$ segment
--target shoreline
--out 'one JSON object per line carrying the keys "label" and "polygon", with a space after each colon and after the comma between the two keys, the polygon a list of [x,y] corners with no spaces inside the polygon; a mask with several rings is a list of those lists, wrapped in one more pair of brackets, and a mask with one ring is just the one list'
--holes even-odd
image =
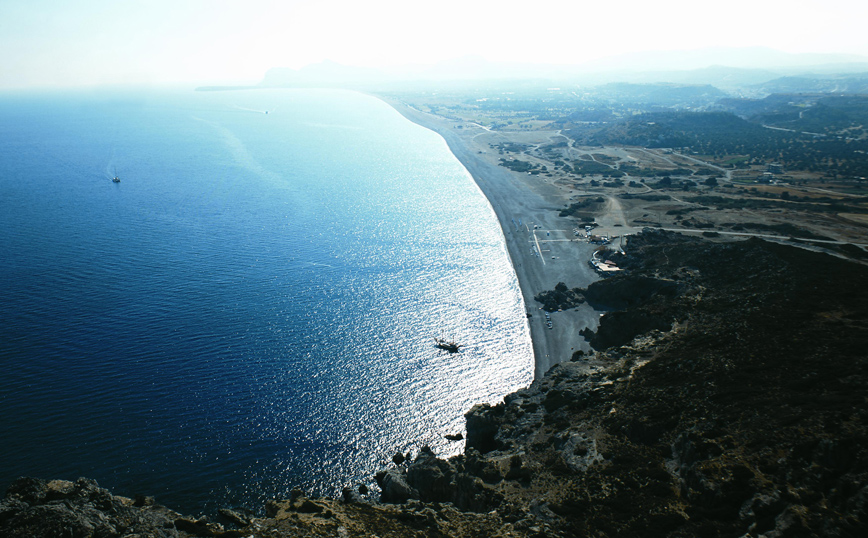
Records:
{"label": "shoreline", "polygon": [[558,282],[564,282],[570,287],[586,287],[600,277],[587,264],[594,250],[594,245],[572,240],[571,222],[557,215],[570,197],[560,188],[528,175],[514,172],[498,165],[498,159],[488,146],[499,137],[498,133],[473,124],[454,121],[420,111],[399,100],[379,95],[372,95],[394,109],[405,118],[440,135],[454,156],[466,169],[491,205],[500,224],[509,256],[523,296],[534,354],[534,378],[539,379],[555,364],[569,360],[576,350],[590,351],[590,345],[578,334],[585,326],[595,330],[599,320],[599,313],[586,304],[568,311],[551,313],[553,328],[546,328],[544,313],[534,296],[543,291],[552,290]]}

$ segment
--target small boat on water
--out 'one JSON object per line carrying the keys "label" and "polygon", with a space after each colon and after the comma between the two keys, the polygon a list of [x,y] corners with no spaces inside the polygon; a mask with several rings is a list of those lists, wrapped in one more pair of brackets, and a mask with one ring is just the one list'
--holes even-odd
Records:
{"label": "small boat on water", "polygon": [[117,176],[116,176],[111,180],[115,183],[119,183],[120,181],[119,177]]}
{"label": "small boat on water", "polygon": [[435,346],[441,349],[443,349],[451,353],[457,352],[461,346],[460,344],[440,338],[435,338]]}

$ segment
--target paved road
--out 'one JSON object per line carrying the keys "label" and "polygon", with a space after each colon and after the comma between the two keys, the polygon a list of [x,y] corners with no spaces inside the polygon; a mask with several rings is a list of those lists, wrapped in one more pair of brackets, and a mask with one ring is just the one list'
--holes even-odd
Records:
{"label": "paved road", "polygon": [[816,243],[842,245],[851,245],[861,247],[868,247],[868,243],[858,243],[840,240],[828,240],[805,238],[768,234],[745,232],[741,232],[721,231],[709,229],[697,229],[667,228],[659,228],[668,231],[694,233],[713,232],[722,235],[753,237],[776,240],[793,241]]}

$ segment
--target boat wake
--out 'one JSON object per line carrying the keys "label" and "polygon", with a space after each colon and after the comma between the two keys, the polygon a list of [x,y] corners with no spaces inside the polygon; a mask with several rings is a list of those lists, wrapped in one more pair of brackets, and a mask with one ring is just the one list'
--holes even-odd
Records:
{"label": "boat wake", "polygon": [[269,110],[263,110],[255,109],[244,107],[237,105],[233,105],[233,109],[234,108],[238,110],[256,113],[261,114],[266,114],[272,113],[278,109],[276,108]]}
{"label": "boat wake", "polygon": [[115,183],[119,183],[120,181],[119,175],[115,163],[115,152],[116,151],[112,150],[112,154],[104,170],[105,178]]}

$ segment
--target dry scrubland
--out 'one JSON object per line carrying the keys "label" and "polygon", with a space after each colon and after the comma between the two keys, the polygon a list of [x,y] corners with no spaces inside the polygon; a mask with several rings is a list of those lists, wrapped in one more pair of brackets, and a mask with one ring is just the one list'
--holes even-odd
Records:
{"label": "dry scrubland", "polygon": [[813,244],[855,259],[868,258],[862,247],[868,246],[868,181],[834,176],[827,170],[813,171],[789,170],[742,155],[719,156],[695,154],[687,148],[654,148],[625,145],[584,146],[573,124],[529,119],[508,124],[510,115],[482,114],[475,107],[456,101],[414,96],[405,101],[416,110],[434,113],[444,120],[440,130],[447,128],[488,162],[509,168],[513,174],[525,176],[528,187],[546,193],[552,203],[558,203],[562,209],[572,206],[573,225],[595,218],[600,235],[624,235],[652,226],[714,236],[713,232],[733,238],[755,235],[813,240]]}

